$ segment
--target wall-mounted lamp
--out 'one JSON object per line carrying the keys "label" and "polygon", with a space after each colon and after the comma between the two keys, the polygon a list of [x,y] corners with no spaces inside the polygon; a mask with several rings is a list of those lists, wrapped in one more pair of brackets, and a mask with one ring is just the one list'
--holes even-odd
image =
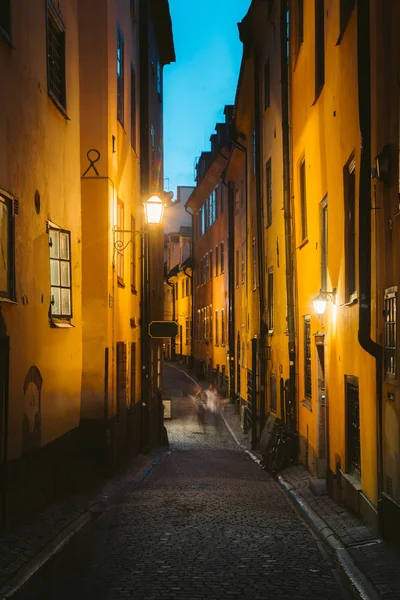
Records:
{"label": "wall-mounted lamp", "polygon": [[324,315],[326,308],[328,300],[330,300],[335,304],[336,292],[336,287],[330,292],[320,290],[320,292],[317,297],[314,298],[313,301],[314,310],[317,315]]}
{"label": "wall-mounted lamp", "polygon": [[147,201],[143,203],[144,207],[144,211],[146,224],[161,224],[162,222],[164,210],[164,204],[160,198],[156,195],[152,195]]}

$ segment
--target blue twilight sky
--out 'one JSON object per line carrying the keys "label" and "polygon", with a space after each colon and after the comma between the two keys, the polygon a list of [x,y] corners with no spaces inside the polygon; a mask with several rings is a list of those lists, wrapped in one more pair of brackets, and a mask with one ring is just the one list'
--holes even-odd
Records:
{"label": "blue twilight sky", "polygon": [[194,168],[195,160],[203,150],[210,150],[209,139],[215,129],[215,124],[224,120],[223,109],[225,105],[234,103],[242,53],[242,45],[239,39],[237,23],[241,21],[247,12],[251,0],[203,0],[199,2],[192,0],[169,0],[173,29],[176,58],[176,63],[166,66],[164,70],[164,175],[164,189],[173,191],[176,200],[176,189],[178,185],[194,185]]}

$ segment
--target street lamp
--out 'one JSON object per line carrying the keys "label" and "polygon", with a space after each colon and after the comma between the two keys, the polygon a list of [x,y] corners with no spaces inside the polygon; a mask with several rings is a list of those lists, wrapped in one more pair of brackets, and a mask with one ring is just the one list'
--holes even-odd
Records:
{"label": "street lamp", "polygon": [[164,204],[160,198],[156,195],[152,195],[147,201],[143,203],[144,207],[144,211],[146,224],[161,224],[162,222],[164,210]]}
{"label": "street lamp", "polygon": [[320,293],[313,300],[314,310],[316,314],[320,316],[324,315],[326,308],[328,300],[330,300],[335,304],[336,291],[336,287],[330,292],[320,290]]}

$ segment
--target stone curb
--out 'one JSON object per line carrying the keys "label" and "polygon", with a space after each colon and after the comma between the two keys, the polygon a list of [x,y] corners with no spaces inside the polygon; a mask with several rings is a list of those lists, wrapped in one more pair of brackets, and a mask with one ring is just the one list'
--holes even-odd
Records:
{"label": "stone curb", "polygon": [[111,500],[117,498],[129,484],[143,481],[150,473],[153,468],[162,462],[171,452],[163,450],[155,456],[153,455],[149,461],[137,471],[133,477],[127,477],[123,479],[116,489],[109,494],[103,496],[104,500],[95,502],[88,507],[83,513],[69,524],[51,540],[45,544],[42,549],[15,572],[0,589],[0,600],[6,600],[11,597],[38,571],[56,554],[86,525],[103,514],[107,509]]}
{"label": "stone curb", "polygon": [[279,475],[277,479],[278,484],[284,489],[301,509],[311,523],[314,528],[323,538],[327,544],[331,547],[335,554],[339,565],[362,600],[379,600],[381,597],[363,573],[357,566],[344,546],[325,522],[308,504],[300,494],[297,494],[293,487],[283,476]]}

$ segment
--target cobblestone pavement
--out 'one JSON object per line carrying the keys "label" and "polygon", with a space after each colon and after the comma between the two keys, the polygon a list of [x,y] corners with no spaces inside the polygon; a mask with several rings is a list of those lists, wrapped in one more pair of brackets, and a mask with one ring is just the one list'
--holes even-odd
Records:
{"label": "cobblestone pavement", "polygon": [[31,561],[50,543],[70,525],[83,517],[88,509],[104,504],[143,470],[152,459],[156,460],[156,453],[149,456],[138,455],[128,469],[111,478],[90,485],[85,491],[70,495],[60,502],[47,505],[44,509],[28,518],[21,524],[0,537],[0,589],[8,582],[11,577],[15,576],[19,569],[23,568]]}
{"label": "cobblestone pavement", "polygon": [[169,453],[151,470],[146,478],[127,487],[117,502],[113,503],[104,514],[85,528],[56,556],[52,559],[13,597],[17,600],[39,598],[43,600],[86,599],[178,599],[191,600],[228,598],[253,599],[334,599],[351,598],[332,559],[274,480],[246,456],[227,430],[222,421],[217,429],[207,419],[203,427],[197,422],[193,402],[187,395],[191,391],[183,377],[166,368],[166,381],[172,401],[172,418],[167,425],[170,444]]}
{"label": "cobblestone pavement", "polygon": [[392,548],[383,540],[376,536],[372,529],[363,523],[344,506],[336,503],[326,494],[320,495],[315,495],[310,487],[312,479],[309,473],[303,466],[299,465],[284,469],[282,475],[299,497],[304,499],[309,507],[326,525],[334,534],[348,552],[357,566],[373,586],[381,598],[389,600],[400,599],[400,554]]}
{"label": "cobblestone pavement", "polygon": [[[312,511],[322,521],[321,526],[330,529],[341,545],[345,548],[356,565],[376,591],[377,597],[387,600],[400,600],[400,554],[374,533],[371,528],[362,522],[343,505],[336,504],[327,494],[316,495],[312,490],[311,484],[315,481],[309,471],[303,465],[296,465],[283,470],[281,475],[295,494],[298,499],[305,502],[307,509]],[[225,420],[233,432],[239,444],[244,447],[248,446],[248,438],[241,432],[238,419],[233,406],[228,405],[224,414]],[[190,371],[184,367],[179,367],[189,375]],[[208,382],[200,382],[204,387]]]}

